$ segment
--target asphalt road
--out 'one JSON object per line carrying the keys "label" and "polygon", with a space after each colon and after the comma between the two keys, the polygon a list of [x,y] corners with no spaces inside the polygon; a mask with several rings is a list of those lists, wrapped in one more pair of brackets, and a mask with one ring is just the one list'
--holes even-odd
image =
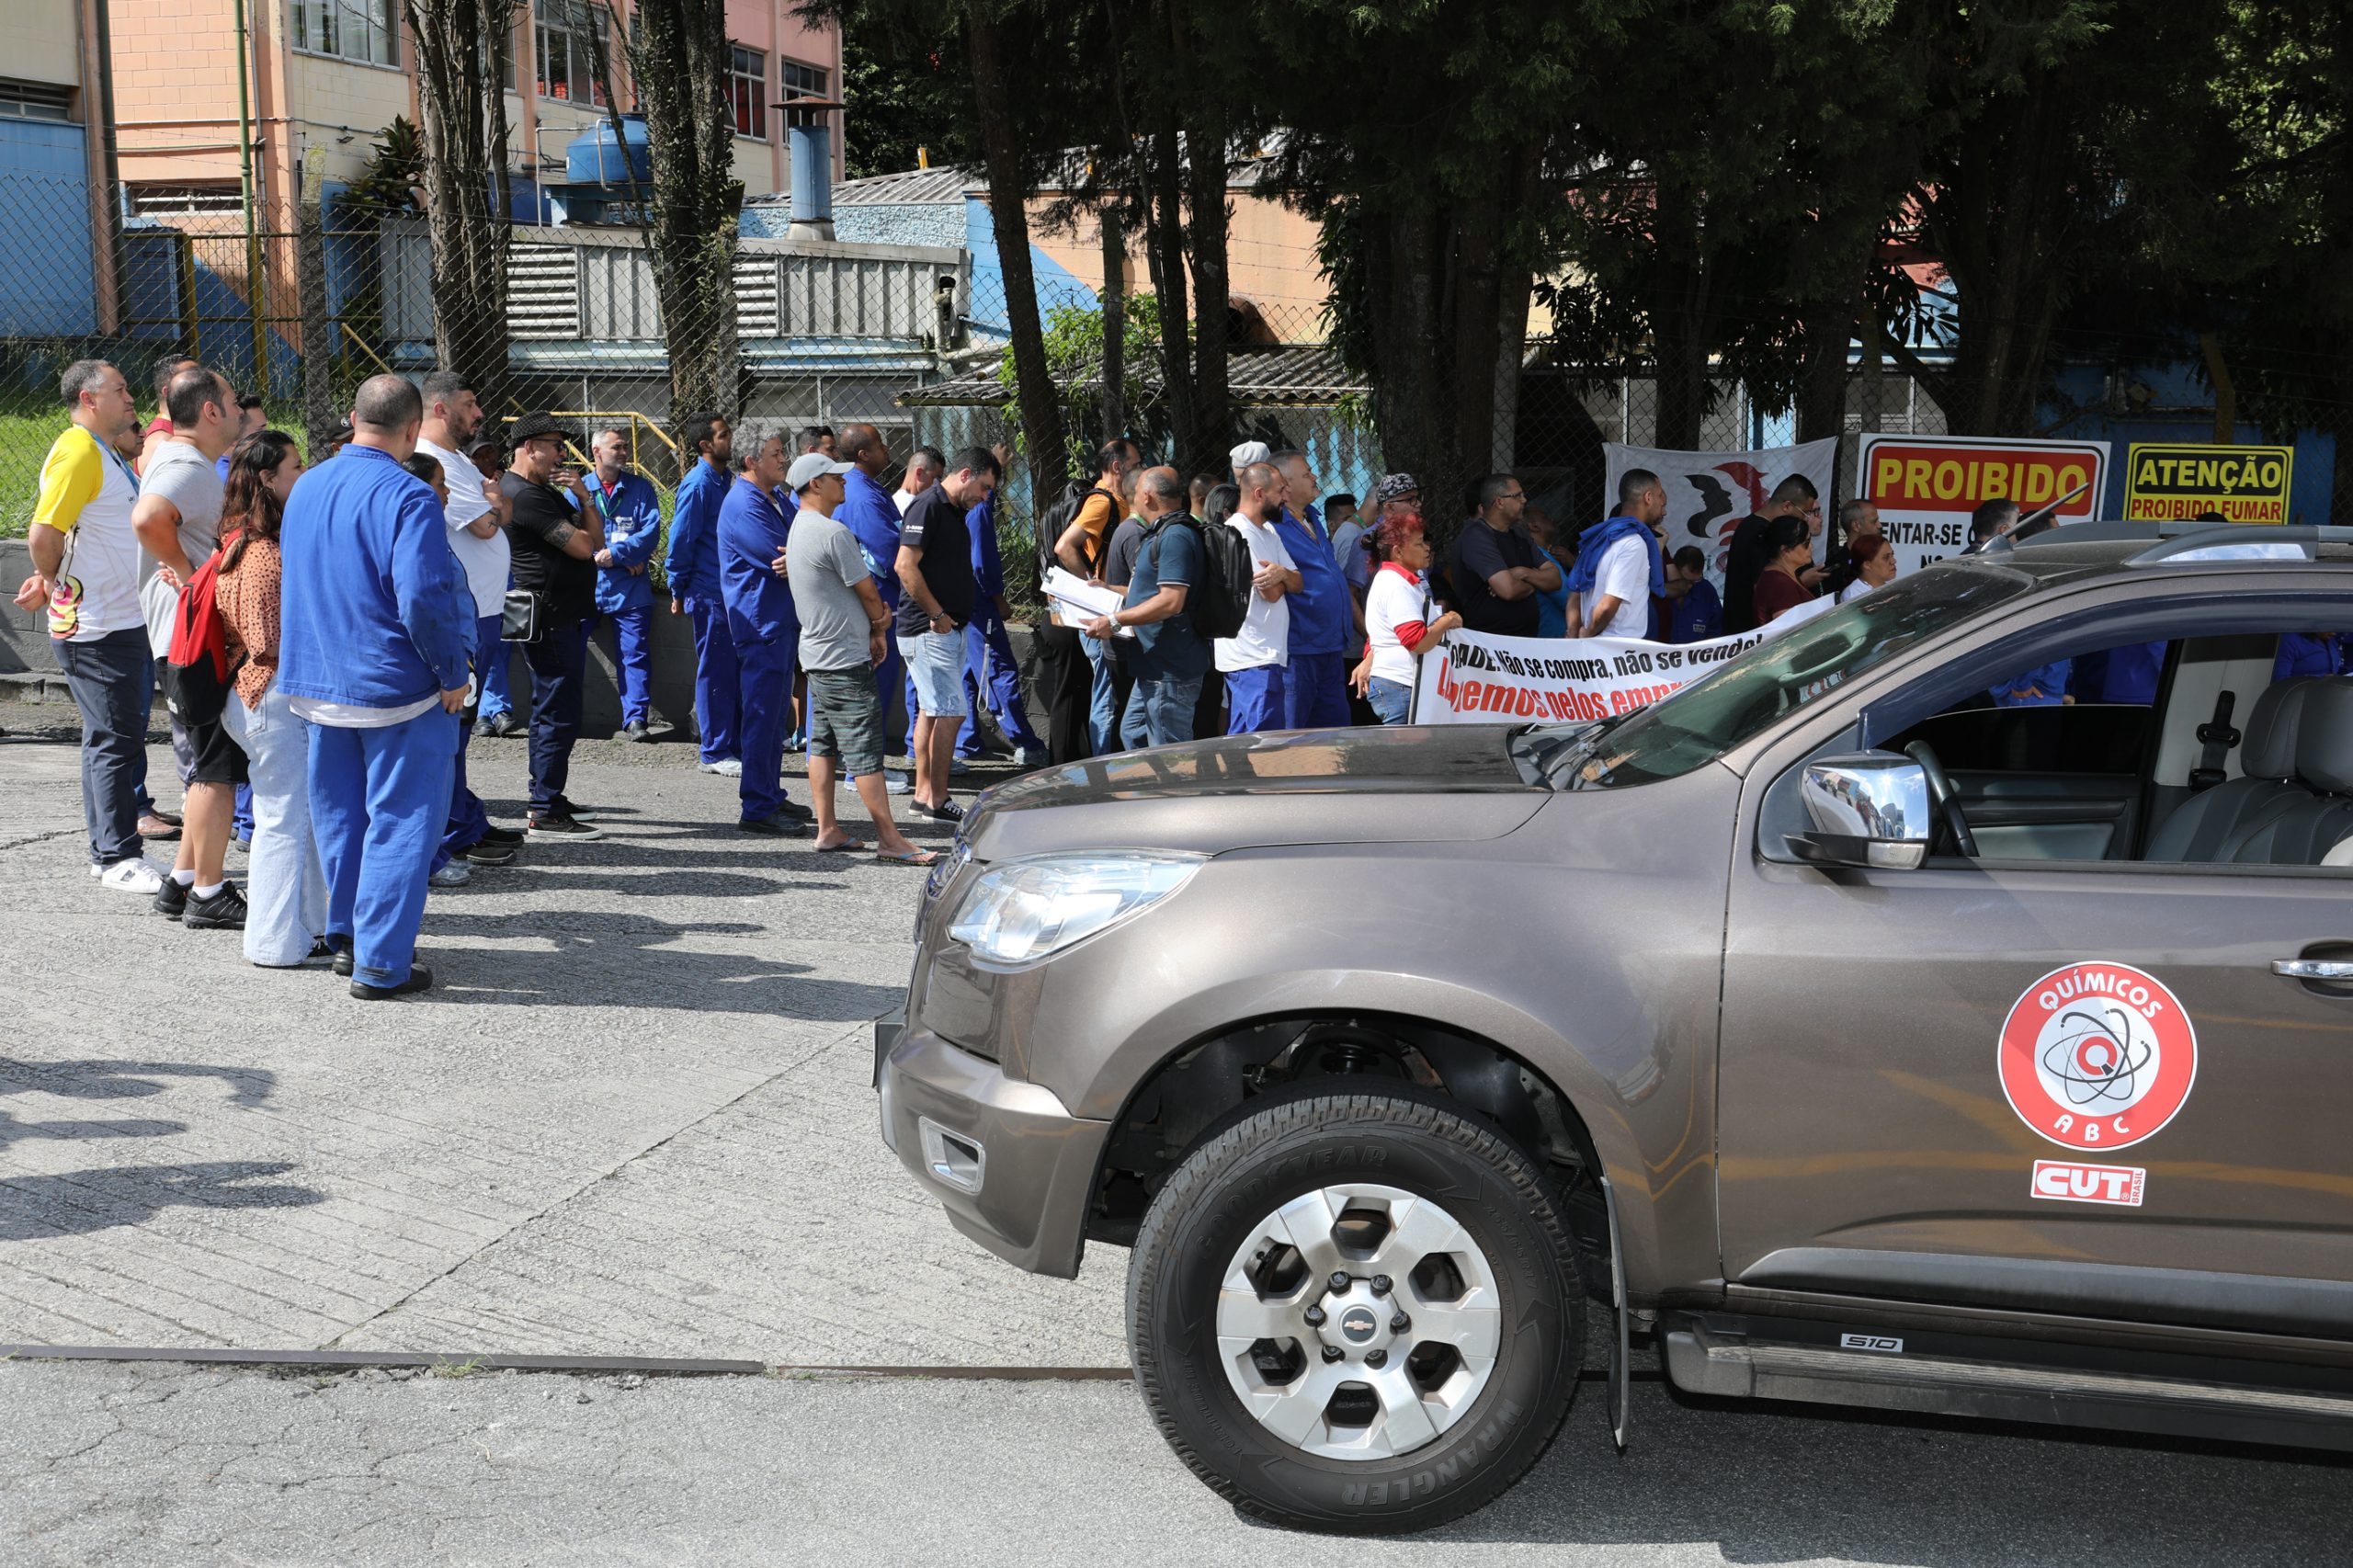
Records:
{"label": "asphalt road", "polygon": [[1559,1442],[1529,1481],[1483,1513],[1424,1538],[1345,1542],[1286,1536],[1239,1517],[1191,1478],[1157,1437],[1130,1385],[855,1379],[586,1379],[544,1374],[314,1376],[49,1363],[0,1367],[0,1560],[20,1568],[92,1564],[1264,1564],[1278,1562],[1613,1565],[1840,1563],[1968,1568],[2047,1563],[2074,1568],[2256,1568],[2347,1562],[2353,1474],[2333,1459],[2042,1435],[2031,1429],[1856,1419],[1786,1407],[1688,1406],[1654,1381],[1637,1384],[1630,1453],[1610,1453],[1597,1385],[1588,1382]]}

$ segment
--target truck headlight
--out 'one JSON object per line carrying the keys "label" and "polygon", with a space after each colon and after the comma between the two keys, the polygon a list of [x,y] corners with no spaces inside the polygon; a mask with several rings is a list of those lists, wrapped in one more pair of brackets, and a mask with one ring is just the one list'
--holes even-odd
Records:
{"label": "truck headlight", "polygon": [[994,867],[975,881],[949,928],[949,937],[991,963],[1012,966],[1039,961],[1135,915],[1178,890],[1199,868],[1206,857],[1157,851],[1042,856]]}

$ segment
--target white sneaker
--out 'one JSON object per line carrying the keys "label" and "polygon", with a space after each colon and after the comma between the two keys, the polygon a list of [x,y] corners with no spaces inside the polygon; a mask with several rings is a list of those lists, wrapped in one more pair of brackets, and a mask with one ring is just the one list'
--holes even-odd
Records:
{"label": "white sneaker", "polygon": [[1033,747],[1022,747],[1017,750],[1016,759],[1017,767],[1025,770],[1040,768],[1048,765],[1051,756],[1044,749]]}
{"label": "white sneaker", "polygon": [[884,775],[887,794],[895,795],[911,795],[914,790],[913,780],[908,775],[886,770]]}
{"label": "white sneaker", "polygon": [[449,888],[467,885],[471,881],[472,867],[462,860],[454,859],[448,864],[430,873],[428,880],[429,885],[436,888]]}
{"label": "white sneaker", "polygon": [[707,773],[739,778],[742,773],[742,764],[739,759],[728,758],[713,763],[701,763],[699,770]]}
{"label": "white sneaker", "polygon": [[151,897],[163,888],[165,872],[145,858],[133,858],[118,861],[106,868],[100,875],[103,887]]}

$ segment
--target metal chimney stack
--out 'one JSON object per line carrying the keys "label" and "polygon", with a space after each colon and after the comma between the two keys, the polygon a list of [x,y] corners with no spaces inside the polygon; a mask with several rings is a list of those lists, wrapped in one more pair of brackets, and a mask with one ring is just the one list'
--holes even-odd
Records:
{"label": "metal chimney stack", "polygon": [[790,159],[790,238],[834,241],[831,191],[831,115],[843,106],[836,102],[816,97],[798,97],[779,105],[786,120]]}

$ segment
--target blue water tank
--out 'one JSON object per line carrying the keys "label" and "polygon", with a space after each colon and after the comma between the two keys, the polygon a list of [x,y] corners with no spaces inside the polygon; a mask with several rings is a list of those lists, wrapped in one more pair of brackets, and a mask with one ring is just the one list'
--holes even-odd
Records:
{"label": "blue water tank", "polygon": [[609,120],[600,120],[570,142],[566,150],[566,181],[577,185],[650,184],[650,155],[646,121],[642,115],[630,114],[621,116],[622,145],[616,145],[613,127]]}

